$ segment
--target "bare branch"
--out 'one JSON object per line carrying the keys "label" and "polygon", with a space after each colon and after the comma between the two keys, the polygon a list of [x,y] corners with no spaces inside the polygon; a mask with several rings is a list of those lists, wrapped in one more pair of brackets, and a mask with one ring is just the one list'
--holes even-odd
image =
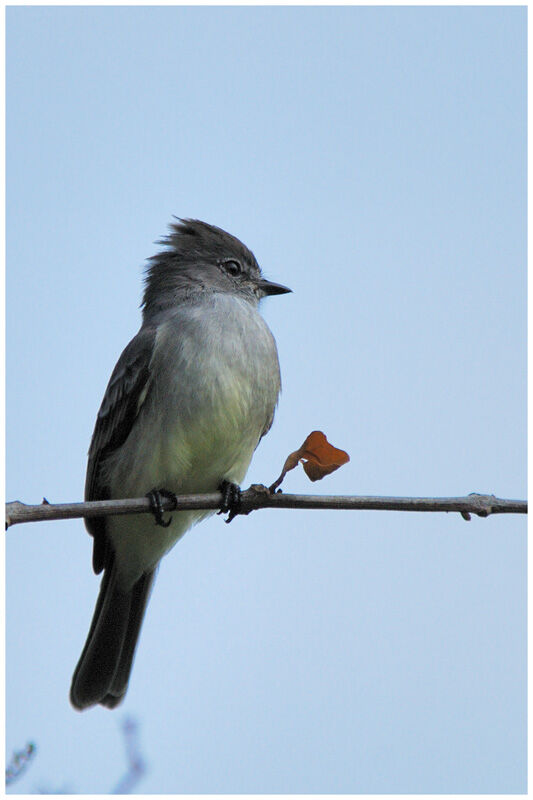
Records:
{"label": "bare branch", "polygon": [[112,794],[124,794],[131,793],[146,771],[145,763],[140,753],[138,738],[138,722],[132,717],[126,717],[122,722],[122,729],[125,741],[127,762],[127,771],[118,783]]}
{"label": "bare branch", "polygon": [[[261,508],[287,508],[310,509],[409,511],[423,512],[460,512],[466,520],[471,513],[485,518],[491,514],[527,513],[527,501],[519,500],[500,499],[492,495],[471,494],[464,497],[430,498],[417,497],[413,498],[366,496],[331,496],[272,493],[264,485],[254,485],[242,492],[241,513],[246,514]],[[145,498],[137,498],[79,503],[50,504],[46,501],[39,505],[28,505],[17,501],[6,503],[6,527],[26,522],[151,512],[149,499]],[[215,510],[221,508],[223,494],[216,492],[211,494],[178,495],[178,510]],[[162,499],[163,510],[172,511],[174,507],[171,499]]]}
{"label": "bare branch", "polygon": [[5,780],[6,786],[13,784],[22,774],[35,754],[36,750],[35,743],[29,742],[23,750],[14,753],[5,771],[6,776]]}

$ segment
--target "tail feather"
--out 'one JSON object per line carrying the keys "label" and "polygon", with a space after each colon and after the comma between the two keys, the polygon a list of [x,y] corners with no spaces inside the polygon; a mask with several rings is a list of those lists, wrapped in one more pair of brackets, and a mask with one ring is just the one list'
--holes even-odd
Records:
{"label": "tail feather", "polygon": [[141,625],[154,576],[154,572],[144,574],[132,588],[124,591],[117,580],[117,571],[114,562],[106,567],[87,639],[73,676],[70,695],[72,705],[80,710],[99,703],[111,708],[117,705],[125,695]]}
{"label": "tail feather", "polygon": [[128,624],[120,657],[109,691],[100,703],[109,708],[114,708],[121,702],[127,690],[129,678],[133,662],[137,642],[155,576],[155,571],[149,573],[145,573],[134,586],[131,592],[131,604]]}

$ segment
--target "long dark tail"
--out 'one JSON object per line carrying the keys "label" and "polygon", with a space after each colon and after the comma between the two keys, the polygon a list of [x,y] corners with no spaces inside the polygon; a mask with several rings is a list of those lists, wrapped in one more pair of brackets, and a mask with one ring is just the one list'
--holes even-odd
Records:
{"label": "long dark tail", "polygon": [[126,692],[138,637],[156,571],[144,574],[130,590],[122,591],[118,585],[116,567],[112,562],[106,567],[87,639],[73,676],[70,694],[71,705],[81,710],[99,703],[111,709],[121,702]]}

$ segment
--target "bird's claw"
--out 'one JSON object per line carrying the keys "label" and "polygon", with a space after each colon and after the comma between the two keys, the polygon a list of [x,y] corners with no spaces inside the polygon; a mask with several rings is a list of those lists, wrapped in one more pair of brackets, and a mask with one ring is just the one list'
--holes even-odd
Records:
{"label": "bird's claw", "polygon": [[242,493],[240,487],[236,484],[225,480],[220,484],[219,489],[223,496],[222,504],[218,514],[229,512],[228,518],[224,521],[229,524],[237,515],[241,513],[241,503]]}
{"label": "bird's claw", "polygon": [[172,492],[164,489],[152,489],[146,496],[150,502],[150,509],[154,516],[155,524],[165,528],[169,527],[172,521],[172,516],[165,522],[163,518],[163,514],[162,499],[170,499],[173,503],[173,509],[178,508],[178,503],[176,495]]}

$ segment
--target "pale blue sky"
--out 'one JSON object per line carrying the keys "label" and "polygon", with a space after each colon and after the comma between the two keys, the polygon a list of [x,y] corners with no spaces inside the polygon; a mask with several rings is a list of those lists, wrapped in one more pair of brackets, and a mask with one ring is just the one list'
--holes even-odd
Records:
{"label": "pale blue sky", "polygon": [[[236,234],[254,251],[267,276],[293,287],[293,295],[266,300],[263,311],[278,341],[284,388],[274,427],[257,452],[245,483],[273,481],[286,455],[317,427],[352,455],[350,463],[320,484],[310,484],[301,470],[286,477],[285,491],[445,496],[478,491],[519,498],[526,497],[525,390],[526,288],[526,11],[524,7],[164,7],[14,7],[7,9],[7,498],[29,502],[81,500],[88,447],[96,413],[115,360],[139,326],[142,267],[173,215],[203,218]],[[137,717],[148,772],[138,789],[148,793],[524,792],[526,787],[526,519],[509,516],[464,522],[459,515],[337,512],[262,511],[226,526],[216,517],[188,533],[163,563],[150,604],[126,702],[116,711],[74,712],[68,702],[69,682],[89,625],[99,581],[91,571],[91,541],[79,520],[27,525],[7,533],[7,754],[34,739],[39,753],[15,792],[57,789],[96,794],[112,789],[125,768],[119,723],[126,712]]]}

